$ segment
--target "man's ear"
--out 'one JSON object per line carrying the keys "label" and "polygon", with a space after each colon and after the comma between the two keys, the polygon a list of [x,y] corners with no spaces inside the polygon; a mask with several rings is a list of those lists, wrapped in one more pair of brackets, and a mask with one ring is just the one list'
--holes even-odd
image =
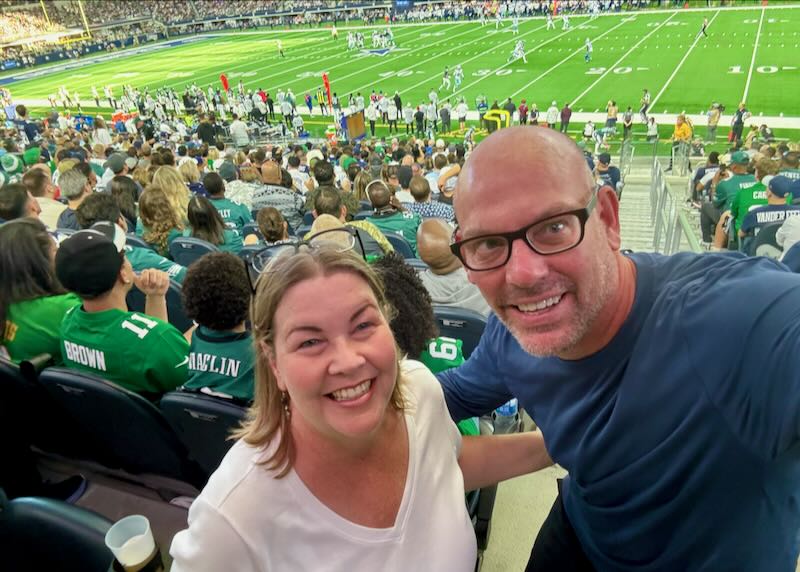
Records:
{"label": "man's ear", "polygon": [[616,192],[612,187],[606,185],[597,190],[597,204],[596,209],[603,224],[604,230],[608,240],[609,245],[614,250],[619,250],[621,246],[621,240],[619,216],[619,201]]}
{"label": "man's ear", "polygon": [[345,220],[347,215],[347,207],[344,205],[341,206],[340,214],[340,218],[341,220]]}

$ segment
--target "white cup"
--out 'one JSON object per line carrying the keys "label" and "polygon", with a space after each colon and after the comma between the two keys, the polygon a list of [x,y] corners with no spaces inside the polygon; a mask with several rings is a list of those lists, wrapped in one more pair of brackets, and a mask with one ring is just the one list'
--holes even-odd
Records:
{"label": "white cup", "polygon": [[105,544],[112,552],[119,563],[126,567],[135,566],[144,563],[151,557],[155,550],[155,544],[149,521],[144,515],[131,515],[116,522],[107,532],[105,538]]}

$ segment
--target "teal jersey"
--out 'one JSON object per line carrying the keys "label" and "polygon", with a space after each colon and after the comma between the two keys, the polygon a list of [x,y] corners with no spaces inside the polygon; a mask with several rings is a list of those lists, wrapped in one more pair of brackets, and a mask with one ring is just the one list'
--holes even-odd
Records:
{"label": "teal jersey", "polygon": [[235,231],[241,236],[244,225],[253,221],[250,210],[245,206],[234,202],[228,199],[224,198],[217,199],[209,197],[210,201],[218,211],[225,223],[227,229]]}
{"label": "teal jersey", "polygon": [[186,268],[160,255],[153,250],[148,248],[125,246],[126,256],[130,262],[135,272],[139,273],[144,270],[150,268],[154,268],[166,272],[172,280],[182,284],[186,274]]}
{"label": "teal jersey", "polygon": [[420,216],[416,213],[409,211],[396,211],[389,214],[371,216],[367,220],[373,224],[385,234],[394,233],[400,233],[410,245],[414,254],[417,255],[416,236],[417,230],[421,222]]}
{"label": "teal jersey", "polygon": [[[462,340],[446,337],[439,337],[429,341],[427,348],[422,353],[419,359],[432,373],[436,374],[451,368],[457,367],[462,364],[465,360],[462,349],[463,344]],[[477,418],[468,418],[457,423],[459,430],[462,435],[480,435],[479,424]]]}
{"label": "teal jersey", "polygon": [[254,393],[254,369],[255,355],[250,331],[240,333],[215,331],[199,325],[193,334],[189,353],[188,372],[188,379],[184,387],[194,390],[201,390],[206,387],[213,392],[248,402],[252,401]]}
{"label": "teal jersey", "polygon": [[170,324],[145,314],[114,309],[88,313],[80,305],[67,310],[60,327],[61,347],[64,364],[68,367],[100,376],[129,390],[150,396],[158,395],[181,386],[186,381],[189,345],[183,334]]}
{"label": "teal jersey", "polygon": [[81,304],[80,298],[72,293],[48,296],[11,304],[7,311],[6,323],[0,333],[0,355],[5,353],[15,364],[41,354],[48,354],[52,356],[56,365],[62,365],[60,338],[60,327],[62,319],[69,309]]}

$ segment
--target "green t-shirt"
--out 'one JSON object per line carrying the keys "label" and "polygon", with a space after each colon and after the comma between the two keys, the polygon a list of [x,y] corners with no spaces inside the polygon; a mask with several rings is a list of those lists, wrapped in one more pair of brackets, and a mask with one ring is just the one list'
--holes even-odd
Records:
{"label": "green t-shirt", "polygon": [[421,222],[420,216],[416,213],[409,211],[397,211],[391,214],[385,215],[371,216],[367,220],[372,223],[385,234],[392,233],[400,233],[409,243],[415,255],[417,254],[417,247],[416,236],[417,230]]}
{"label": "green t-shirt", "polygon": [[216,199],[209,197],[211,202],[215,207],[224,221],[227,229],[237,232],[241,237],[243,226],[253,220],[250,210],[245,206],[234,202],[226,198]]}
{"label": "green t-shirt", "polygon": [[198,390],[205,388],[221,394],[250,402],[254,395],[254,364],[255,358],[250,331],[240,333],[215,331],[199,325],[193,334],[189,354],[188,373],[189,377],[184,386],[189,389]]}
{"label": "green t-shirt", "polygon": [[133,268],[137,273],[149,268],[154,268],[166,272],[170,278],[182,284],[186,274],[186,268],[160,255],[151,249],[148,248],[125,246],[126,256]]}
{"label": "green t-shirt", "polygon": [[718,183],[716,189],[714,197],[714,205],[723,211],[730,210],[732,203],[739,191],[751,187],[757,183],[756,178],[751,174],[744,174],[742,175],[734,175],[729,179]]}
{"label": "green t-shirt", "polygon": [[[447,337],[439,337],[429,341],[427,348],[422,353],[419,359],[432,373],[436,374],[451,368],[457,367],[465,361],[462,350],[463,341]],[[468,418],[457,423],[459,430],[462,435],[479,435],[480,432],[477,418]]]}
{"label": "green t-shirt", "polygon": [[98,375],[127,389],[139,393],[154,395],[175,389],[186,382],[189,344],[181,333],[171,324],[141,313],[114,309],[90,313],[77,306],[68,311],[61,325],[61,345],[65,366]]}
{"label": "green t-shirt", "polygon": [[768,204],[766,193],[766,187],[760,181],[754,185],[740,190],[733,199],[731,206],[731,213],[735,220],[735,230],[738,232],[747,213],[754,208]]}
{"label": "green t-shirt", "polygon": [[81,304],[80,298],[72,293],[60,295],[48,296],[13,304],[9,307],[1,344],[7,351],[11,360],[18,363],[44,353],[50,354],[58,366],[62,364],[60,337],[60,326],[66,312],[71,308]]}

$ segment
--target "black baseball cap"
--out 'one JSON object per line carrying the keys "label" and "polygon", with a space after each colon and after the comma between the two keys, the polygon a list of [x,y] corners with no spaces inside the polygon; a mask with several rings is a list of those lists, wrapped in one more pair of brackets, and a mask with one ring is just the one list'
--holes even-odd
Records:
{"label": "black baseball cap", "polygon": [[124,260],[124,249],[126,240],[124,231],[114,223],[102,221],[95,224],[89,229],[76,232],[61,243],[56,254],[55,265],[57,277],[64,287],[80,296],[96,296],[112,290]]}

